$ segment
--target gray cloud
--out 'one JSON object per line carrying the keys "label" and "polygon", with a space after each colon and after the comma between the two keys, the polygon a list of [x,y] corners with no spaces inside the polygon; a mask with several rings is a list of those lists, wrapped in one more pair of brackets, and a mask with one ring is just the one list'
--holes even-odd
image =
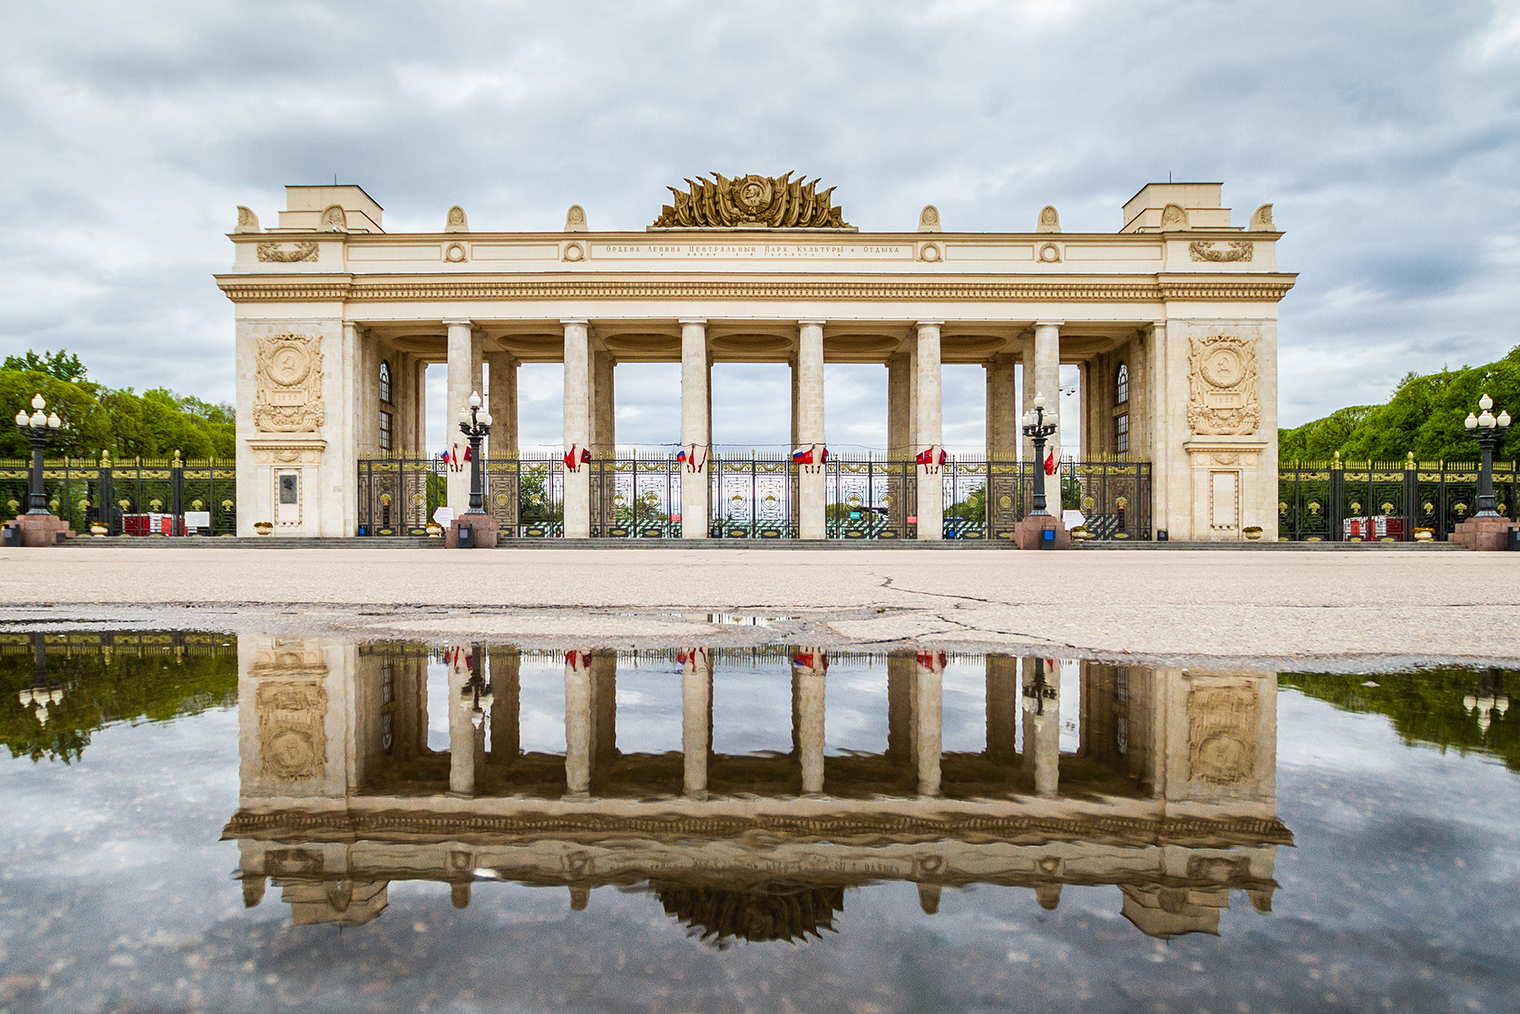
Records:
{"label": "gray cloud", "polygon": [[[0,123],[9,156],[0,166],[0,349],[70,347],[107,383],[231,397],[232,310],[209,279],[231,259],[224,236],[240,203],[272,219],[284,184],[339,178],[364,185],[385,207],[389,229],[436,228],[449,204],[464,204],[476,229],[557,229],[570,202],[586,205],[593,227],[641,230],[659,210],[665,185],[706,170],[810,173],[834,186],[850,220],[867,230],[911,227],[922,204],[937,203],[951,228],[1027,230],[1043,203],[1057,204],[1068,230],[1117,230],[1122,201],[1150,179],[1222,179],[1239,223],[1256,204],[1274,202],[1283,267],[1303,274],[1281,309],[1281,418],[1291,425],[1349,402],[1380,401],[1404,372],[1492,359],[1519,342],[1511,304],[1520,274],[1517,102],[1520,4],[1505,2],[1124,2],[1101,0],[722,6],[673,3],[485,4],[194,3],[34,5],[9,11],[0,50]],[[830,440],[866,443],[884,411],[882,385],[846,369],[829,375]],[[656,441],[674,400],[657,384],[620,383],[628,438]],[[970,449],[981,442],[977,383],[947,383],[946,439]],[[757,405],[771,380],[737,388],[715,409],[741,442]],[[523,427],[546,429],[551,443],[559,423],[553,414]]]}

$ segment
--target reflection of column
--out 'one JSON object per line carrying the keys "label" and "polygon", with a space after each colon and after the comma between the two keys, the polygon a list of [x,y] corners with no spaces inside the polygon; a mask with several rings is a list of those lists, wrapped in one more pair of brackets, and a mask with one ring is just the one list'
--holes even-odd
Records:
{"label": "reflection of column", "polygon": [[[446,447],[459,445],[461,454],[468,443],[457,428],[458,413],[467,407],[470,397],[481,390],[482,344],[470,320],[444,320],[448,330],[447,406],[444,422]],[[448,505],[459,515],[469,508],[470,471],[467,467],[448,471]]]}
{"label": "reflection of column", "polygon": [[988,655],[986,662],[986,751],[989,758],[1002,763],[1011,763],[1017,759],[1016,735],[1021,702],[1016,658],[1005,655]]}
{"label": "reflection of column", "polygon": [[591,753],[591,673],[589,652],[573,651],[566,652],[565,679],[566,767],[566,790],[568,795],[583,796],[589,792],[592,762]]}
{"label": "reflection of column", "polygon": [[705,798],[708,781],[708,761],[711,738],[712,667],[708,648],[692,648],[687,650],[682,679],[682,737],[684,760],[683,792],[690,797]]}
{"label": "reflection of column", "polygon": [[449,670],[447,699],[450,751],[449,790],[451,795],[473,796],[475,788],[476,731],[471,721],[471,709],[463,699],[465,684],[469,677],[468,648],[456,645]]}
{"label": "reflection of column", "polygon": [[944,654],[932,651],[919,653],[917,657],[916,686],[917,684],[915,719],[918,775],[918,790],[921,795],[938,795],[941,787],[941,716],[942,706],[941,695]]}
{"label": "reflection of column", "polygon": [[599,767],[616,757],[616,693],[617,659],[615,650],[594,653],[591,660],[592,728],[591,739],[593,763]]}
{"label": "reflection of column", "polygon": [[489,652],[491,693],[493,700],[490,719],[491,733],[491,756],[493,761],[504,766],[513,763],[520,754],[520,653],[512,649],[496,649]]}
{"label": "reflection of column", "polygon": [[821,651],[811,648],[799,648],[793,659],[796,731],[795,735],[800,758],[803,794],[822,793],[824,785],[825,690],[826,655]]}
{"label": "reflection of column", "polygon": [[940,328],[939,322],[921,322],[917,325],[915,453],[930,449],[936,456],[934,465],[918,465],[917,517],[917,539],[922,540],[938,540],[943,538],[943,512],[944,504],[943,481],[937,455],[942,443],[941,367]]}
{"label": "reflection of column", "polygon": [[888,727],[887,751],[888,755],[903,762],[914,756],[912,724],[913,720],[913,686],[916,679],[916,666],[912,657],[905,654],[889,654],[887,660]]}
{"label": "reflection of column", "polygon": [[[1027,657],[1024,661],[1023,685],[1025,690],[1024,769],[1033,772],[1036,791],[1041,795],[1056,795],[1059,783],[1059,673],[1046,671],[1045,659]],[[1036,689],[1043,686],[1043,694]]]}
{"label": "reflection of column", "polygon": [[690,457],[682,471],[681,494],[682,538],[706,538],[709,534],[709,500],[707,460],[710,449],[709,373],[705,320],[689,319],[680,321],[682,332],[681,402],[681,442]]}
{"label": "reflection of column", "polygon": [[801,321],[799,327],[799,345],[797,375],[797,408],[798,446],[814,448],[814,463],[800,466],[798,481],[799,526],[798,537],[804,539],[822,539],[826,536],[825,513],[825,484],[821,456],[825,443],[823,344],[823,321]]}
{"label": "reflection of column", "polygon": [[563,493],[564,537],[569,538],[587,538],[590,534],[590,469],[579,462],[581,451],[589,448],[590,439],[590,398],[591,376],[589,329],[585,320],[564,320],[564,354],[563,440],[566,453],[574,453],[575,467],[566,469]]}

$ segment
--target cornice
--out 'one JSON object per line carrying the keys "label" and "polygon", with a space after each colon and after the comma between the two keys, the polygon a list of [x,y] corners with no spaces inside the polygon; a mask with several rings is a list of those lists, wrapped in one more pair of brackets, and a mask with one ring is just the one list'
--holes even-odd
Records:
{"label": "cornice", "polygon": [[408,277],[215,275],[217,283],[232,302],[394,302],[488,300],[523,301],[568,300],[579,301],[646,300],[922,302],[1043,302],[1280,301],[1293,286],[1297,274],[1274,273],[1254,275],[1140,277],[1132,279],[1073,276],[1019,279],[878,278],[763,278],[664,279],[644,277],[474,277],[465,275],[421,278]]}

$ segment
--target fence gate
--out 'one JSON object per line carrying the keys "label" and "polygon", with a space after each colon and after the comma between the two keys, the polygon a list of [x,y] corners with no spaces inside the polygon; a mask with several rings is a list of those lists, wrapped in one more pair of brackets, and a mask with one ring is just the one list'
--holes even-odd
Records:
{"label": "fence gate", "polygon": [[[681,493],[685,464],[665,454],[642,458],[634,456],[593,461],[585,467],[591,468],[592,536],[620,538],[676,538],[680,537]],[[693,481],[701,481],[701,477],[693,476]]]}
{"label": "fence gate", "polygon": [[796,537],[795,500],[794,494],[797,470],[789,456],[721,457],[715,454],[708,463],[711,504],[710,536],[716,538],[744,538],[781,539]]}
{"label": "fence gate", "polygon": [[1123,540],[1128,539],[1149,540],[1152,535],[1151,463],[1120,460],[1064,461],[1060,471],[1059,491],[1047,488],[1047,497],[1053,512],[1057,494],[1063,508],[1074,507],[1082,511],[1090,538]]}
{"label": "fence gate", "polygon": [[[1429,529],[1433,540],[1448,541],[1454,529],[1476,511],[1478,464],[1466,462],[1416,463],[1411,456],[1405,462],[1361,463],[1334,461],[1327,463],[1296,463],[1279,469],[1279,539],[1309,541],[1414,541],[1416,529]],[[1493,480],[1497,511],[1514,518],[1520,487],[1520,470],[1515,462],[1494,464]]]}

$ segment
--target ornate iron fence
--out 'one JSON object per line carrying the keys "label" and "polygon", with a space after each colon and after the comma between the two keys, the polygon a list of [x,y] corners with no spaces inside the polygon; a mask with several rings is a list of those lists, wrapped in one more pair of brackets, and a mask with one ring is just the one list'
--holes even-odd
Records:
{"label": "ornate iron fence", "polygon": [[708,464],[711,505],[710,536],[716,538],[748,538],[771,539],[795,538],[797,529],[795,493],[798,467],[788,455],[752,455],[746,457],[713,455]]}
{"label": "ornate iron fence", "polygon": [[622,538],[676,538],[680,536],[682,483],[686,465],[668,455],[633,456],[597,460],[590,463],[592,516],[591,533],[593,537]]}
{"label": "ornate iron fence", "polygon": [[[170,532],[185,533],[185,514],[192,512],[209,514],[210,526],[198,526],[188,534],[230,535],[235,532],[237,495],[235,463],[228,461],[186,461],[177,456],[171,460],[91,461],[68,458],[44,462],[43,478],[51,512],[67,520],[74,532],[85,533],[98,523],[112,536],[147,531],[146,524],[137,524],[142,515],[161,515],[171,517]],[[30,461],[0,461],[0,500],[12,515],[18,512],[28,500]]]}
{"label": "ornate iron fence", "polygon": [[[447,505],[449,466],[439,459],[362,459],[358,465],[358,536],[424,536],[437,508]],[[483,477],[485,503],[506,538],[557,537],[563,535],[563,470],[557,455],[539,457],[486,461]]]}
{"label": "ornate iron fence", "polygon": [[826,534],[830,538],[857,539],[880,539],[917,538],[917,469],[913,461],[831,457],[824,465],[825,487]]}
{"label": "ornate iron fence", "polygon": [[1061,469],[1061,501],[1063,508],[1076,508],[1082,512],[1090,538],[1104,540],[1148,540],[1152,538],[1152,470],[1149,461],[1097,460],[1063,462]]}
{"label": "ornate iron fence", "polygon": [[[1403,462],[1341,462],[1296,463],[1279,468],[1279,539],[1294,541],[1414,541],[1420,529],[1428,529],[1433,540],[1447,541],[1455,527],[1475,511],[1479,465],[1467,462],[1418,463],[1410,456]],[[1520,467],[1514,462],[1494,464],[1494,487],[1498,512],[1513,518],[1520,495]]]}

